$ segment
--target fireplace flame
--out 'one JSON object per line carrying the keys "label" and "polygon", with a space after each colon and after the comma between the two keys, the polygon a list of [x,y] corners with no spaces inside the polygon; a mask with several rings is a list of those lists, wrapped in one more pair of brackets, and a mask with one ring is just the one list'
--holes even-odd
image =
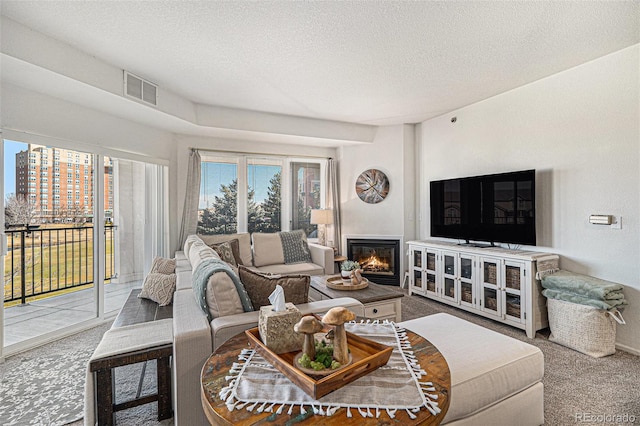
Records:
{"label": "fireplace flame", "polygon": [[360,260],[359,262],[361,266],[364,271],[379,272],[387,272],[391,269],[389,263],[381,259],[375,255]]}

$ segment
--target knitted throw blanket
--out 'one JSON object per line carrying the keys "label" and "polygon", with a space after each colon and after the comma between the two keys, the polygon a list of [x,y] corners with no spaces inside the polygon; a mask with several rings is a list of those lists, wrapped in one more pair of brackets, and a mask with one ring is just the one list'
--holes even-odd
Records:
{"label": "knitted throw blanket", "polygon": [[220,391],[219,396],[225,400],[228,410],[241,409],[259,412],[272,412],[279,414],[285,411],[290,415],[297,410],[303,415],[309,410],[319,415],[331,416],[340,408],[346,408],[346,417],[352,417],[355,410],[363,417],[372,417],[379,418],[382,413],[393,419],[398,410],[405,410],[410,418],[416,418],[415,413],[424,408],[434,415],[440,413],[436,395],[429,393],[435,391],[432,382],[423,381],[427,373],[420,366],[413,355],[405,330],[397,327],[394,323],[374,321],[365,323],[346,323],[345,327],[347,331],[389,346],[394,348],[388,363],[374,371],[316,400],[305,393],[258,354],[255,350],[244,349],[239,356],[238,362],[234,363],[227,377],[228,385]]}

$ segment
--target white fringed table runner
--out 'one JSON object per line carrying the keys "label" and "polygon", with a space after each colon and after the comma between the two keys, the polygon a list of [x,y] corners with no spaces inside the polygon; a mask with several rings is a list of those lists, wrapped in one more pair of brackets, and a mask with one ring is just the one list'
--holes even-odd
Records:
{"label": "white fringed table runner", "polygon": [[387,364],[317,400],[313,399],[270,364],[254,350],[242,350],[238,362],[234,363],[227,377],[228,385],[219,392],[229,410],[242,409],[259,412],[293,413],[298,409],[304,415],[310,408],[315,414],[331,416],[340,408],[346,408],[346,417],[352,417],[352,409],[357,411],[363,417],[378,417],[385,411],[390,418],[394,418],[397,410],[405,410],[412,420],[420,409],[425,408],[434,415],[440,412],[432,383],[421,381],[427,375],[417,362],[405,331],[391,322],[365,322],[345,324],[346,331],[394,348]]}

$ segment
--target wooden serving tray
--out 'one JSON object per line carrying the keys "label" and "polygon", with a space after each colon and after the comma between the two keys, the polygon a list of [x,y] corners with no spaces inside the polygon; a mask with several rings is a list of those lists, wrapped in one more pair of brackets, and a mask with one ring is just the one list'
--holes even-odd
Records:
{"label": "wooden serving tray", "polygon": [[350,291],[355,290],[359,290],[365,288],[369,285],[369,280],[363,277],[361,284],[351,285],[344,285],[343,280],[341,276],[333,276],[335,277],[330,277],[326,279],[326,283],[327,287],[338,290]]}
{"label": "wooden serving tray", "polygon": [[316,400],[345,385],[373,371],[387,363],[391,355],[393,348],[347,332],[347,341],[353,361],[350,365],[324,377],[314,377],[306,374],[294,366],[294,358],[300,351],[277,354],[270,350],[262,343],[259,333],[258,327],[244,331],[249,340],[266,360],[310,396]]}

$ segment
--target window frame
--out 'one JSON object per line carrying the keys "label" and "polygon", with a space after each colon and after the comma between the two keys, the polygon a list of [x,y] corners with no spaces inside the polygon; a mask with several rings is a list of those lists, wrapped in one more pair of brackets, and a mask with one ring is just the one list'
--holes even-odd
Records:
{"label": "window frame", "polygon": [[[281,167],[281,220],[280,227],[281,231],[290,231],[292,227],[293,191],[293,180],[291,174],[292,163],[317,163],[320,167],[320,208],[326,208],[326,158],[320,157],[302,157],[265,154],[218,151],[201,151],[201,164],[207,162],[222,162],[226,160],[237,165],[237,202],[236,233],[248,233],[248,168],[250,161],[264,159],[270,162],[279,162]],[[202,187],[199,194],[202,196]],[[200,226],[200,218],[197,225]]]}

